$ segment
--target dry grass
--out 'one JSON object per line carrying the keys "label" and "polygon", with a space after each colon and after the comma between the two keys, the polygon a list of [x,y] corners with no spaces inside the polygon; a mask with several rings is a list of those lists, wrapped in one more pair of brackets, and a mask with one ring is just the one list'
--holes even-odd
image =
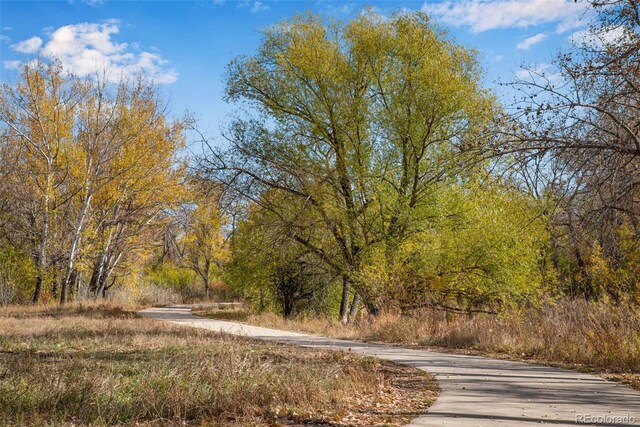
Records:
{"label": "dry grass", "polygon": [[509,311],[499,316],[483,314],[463,315],[434,310],[425,310],[410,316],[386,313],[373,320],[362,320],[352,326],[345,326],[334,320],[301,317],[289,321],[272,314],[255,315],[235,313],[235,317],[254,324],[336,337],[441,349],[448,351],[456,351],[551,364],[598,373],[606,377],[622,381],[640,389],[640,313],[632,308],[602,303],[589,303],[582,301],[564,301],[557,304],[524,311]]}
{"label": "dry grass", "polygon": [[[402,368],[342,353],[314,351],[253,341],[139,318],[132,313],[116,306],[93,304],[61,308],[15,307],[0,311],[0,425],[59,425],[65,423],[80,425],[269,425],[305,423],[320,424],[329,421],[335,425],[373,425],[377,423],[402,424],[416,413],[424,410],[435,397],[436,387],[432,378],[410,368]],[[392,399],[405,402],[389,414],[380,413],[379,408]]]}

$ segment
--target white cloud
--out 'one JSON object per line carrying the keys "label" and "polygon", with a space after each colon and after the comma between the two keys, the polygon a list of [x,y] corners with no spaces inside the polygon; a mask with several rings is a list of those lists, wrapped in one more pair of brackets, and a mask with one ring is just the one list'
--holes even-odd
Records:
{"label": "white cloud", "polygon": [[250,7],[250,13],[257,13],[263,11],[269,10],[270,6],[264,3],[260,0],[250,1],[252,0],[242,0],[237,3],[236,9],[241,9]]}
{"label": "white cloud", "polygon": [[19,42],[15,44],[11,45],[11,48],[16,51],[22,53],[29,54],[37,52],[40,48],[42,44],[42,39],[36,36],[35,36],[26,40]]}
{"label": "white cloud", "polygon": [[522,50],[526,50],[530,48],[532,46],[541,42],[547,38],[547,34],[543,33],[540,33],[533,36],[526,38],[520,42],[516,45],[516,48]]}
{"label": "white cloud", "polygon": [[593,48],[600,48],[622,44],[630,40],[629,35],[623,27],[614,27],[610,28],[601,28],[593,30],[588,29],[575,32],[569,36],[569,40],[573,43],[579,46],[583,46]]}
{"label": "white cloud", "polygon": [[8,69],[19,69],[22,64],[22,62],[18,60],[7,60],[3,61],[3,66]]}
{"label": "white cloud", "polygon": [[124,76],[140,73],[144,75],[157,83],[171,83],[177,80],[178,75],[176,71],[167,67],[168,61],[164,60],[159,54],[138,50],[137,44],[118,43],[113,40],[113,36],[119,33],[119,21],[111,20],[103,23],[85,23],[64,26],[52,31],[49,35],[49,39],[43,46],[41,38],[35,37],[13,45],[14,50],[24,53],[36,53],[46,58],[57,58],[67,70],[81,77],[106,71],[109,79],[115,81]]}
{"label": "white cloud", "polygon": [[426,2],[421,9],[449,25],[469,27],[472,32],[478,33],[490,30],[508,28],[525,28],[542,24],[556,23],[556,32],[563,32],[580,26],[584,24],[581,19],[586,9],[584,2],[577,3],[572,0],[466,0],[456,1],[448,0],[438,4]]}
{"label": "white cloud", "polygon": [[270,8],[269,5],[264,4],[262,1],[255,1],[252,6],[251,8],[251,12],[254,13],[267,10]]}
{"label": "white cloud", "polygon": [[352,3],[348,3],[337,5],[331,3],[327,5],[324,11],[326,15],[332,15],[330,16],[339,15],[344,15],[352,13],[356,9],[356,4]]}

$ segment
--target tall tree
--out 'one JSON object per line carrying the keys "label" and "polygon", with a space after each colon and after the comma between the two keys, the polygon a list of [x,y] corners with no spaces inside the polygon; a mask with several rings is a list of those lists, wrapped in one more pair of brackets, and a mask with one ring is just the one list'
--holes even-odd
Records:
{"label": "tall tree", "polygon": [[17,180],[23,180],[24,185],[15,187],[18,193],[17,205],[26,210],[26,221],[16,225],[25,238],[33,245],[31,251],[37,268],[37,276],[32,301],[38,303],[48,274],[51,227],[56,214],[68,200],[64,193],[69,171],[68,148],[72,140],[76,110],[79,98],[79,89],[64,73],[59,64],[38,62],[24,65],[22,69],[21,81],[14,87],[3,83],[0,99],[0,119],[4,126],[3,138],[6,144],[14,145],[14,150],[20,151],[19,166],[11,172],[15,185]]}
{"label": "tall tree", "polygon": [[179,159],[179,152],[184,146],[184,134],[185,120],[170,122],[166,119],[164,109],[159,101],[156,88],[141,81],[135,84],[118,88],[119,103],[111,103],[117,107],[114,121],[108,127],[115,138],[105,155],[107,159],[102,177],[97,183],[95,196],[96,200],[93,224],[92,271],[89,283],[90,292],[96,296],[103,295],[111,285],[109,279],[118,266],[138,249],[149,245],[149,236],[145,231],[166,221],[166,211],[176,207],[184,201],[186,196],[184,178],[185,166]]}
{"label": "tall tree", "polygon": [[[392,262],[394,247],[416,231],[421,204],[428,203],[430,192],[441,182],[455,179],[474,159],[472,153],[486,136],[484,126],[494,113],[493,97],[479,86],[479,70],[472,51],[454,43],[442,32],[434,27],[424,13],[396,13],[386,19],[370,10],[347,25],[332,23],[325,25],[319,16],[305,15],[281,23],[266,31],[264,41],[254,56],[236,58],[228,67],[227,90],[229,100],[247,102],[259,115],[235,121],[227,134],[231,148],[225,152],[213,150],[202,159],[202,171],[231,190],[269,210],[282,220],[289,223],[291,206],[309,211],[327,233],[309,233],[307,227],[291,222],[287,228],[289,236],[343,275],[345,288],[353,288],[362,299],[369,313],[376,314],[380,309],[383,290],[362,280],[363,259],[380,246],[387,248],[385,254]],[[286,197],[264,197],[267,191],[285,194],[299,202],[286,204]]]}

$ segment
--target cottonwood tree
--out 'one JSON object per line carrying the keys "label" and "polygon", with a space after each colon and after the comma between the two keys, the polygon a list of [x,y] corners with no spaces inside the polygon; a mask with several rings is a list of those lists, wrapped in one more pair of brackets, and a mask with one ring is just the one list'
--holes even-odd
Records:
{"label": "cottonwood tree", "polygon": [[109,278],[120,263],[137,248],[144,231],[156,223],[164,210],[181,200],[183,167],[179,164],[178,153],[184,143],[183,135],[184,121],[168,122],[156,88],[142,79],[124,79],[117,83],[109,83],[107,77],[98,75],[80,79],[68,73],[56,62],[34,61],[23,66],[19,82],[14,86],[3,84],[0,106],[3,140],[2,153],[4,181],[0,187],[1,207],[9,206],[10,215],[3,215],[4,243],[32,254],[38,272],[32,301],[39,301],[45,281],[52,284],[52,293],[65,303],[72,284],[79,283],[91,263],[90,286],[96,296],[108,289]]}
{"label": "cottonwood tree", "polygon": [[[370,10],[347,25],[332,23],[325,25],[319,16],[305,15],[281,23],[267,30],[262,44],[254,56],[236,58],[228,67],[227,90],[228,100],[248,103],[256,115],[235,120],[227,132],[229,150],[211,150],[202,158],[201,171],[237,194],[270,211],[285,223],[288,236],[343,275],[345,290],[353,289],[362,299],[369,313],[378,314],[384,290],[362,279],[363,262],[373,250],[382,247],[389,262],[393,262],[394,248],[416,230],[421,205],[428,202],[430,193],[438,184],[455,178],[476,159],[473,154],[487,136],[485,126],[494,114],[494,98],[479,87],[479,71],[474,52],[454,43],[422,13],[398,13],[385,18]],[[308,211],[323,233],[311,233],[288,219],[291,206]],[[267,192],[281,193],[287,197],[262,197]],[[281,204],[287,198],[295,199],[297,203]],[[346,316],[343,303],[342,320]]]}
{"label": "cottonwood tree", "polygon": [[0,119],[3,125],[3,142],[20,154],[8,178],[12,183],[15,207],[21,210],[23,215],[12,212],[23,221],[15,221],[11,226],[16,227],[14,239],[23,239],[29,243],[37,269],[37,275],[32,301],[38,303],[48,273],[50,250],[51,227],[56,215],[69,200],[65,185],[69,172],[69,156],[80,90],[76,84],[65,75],[59,64],[38,62],[23,66],[20,82],[15,86],[3,83],[0,98]]}
{"label": "cottonwood tree", "polygon": [[[76,132],[77,144],[74,151],[75,157],[70,169],[72,175],[69,181],[74,185],[77,196],[77,217],[69,222],[72,230],[66,265],[66,272],[62,281],[60,299],[62,303],[66,302],[68,288],[70,284],[81,239],[95,195],[114,181],[119,180],[141,163],[150,161],[144,157],[150,155],[143,150],[132,151],[130,146],[141,144],[161,118],[162,111],[158,106],[153,93],[143,93],[151,89],[143,82],[122,81],[115,85],[109,83],[105,77],[81,81]],[[150,101],[155,107],[150,109],[148,105]],[[155,139],[148,139],[158,143],[157,134]]]}
{"label": "cottonwood tree", "polygon": [[89,282],[89,289],[96,296],[103,294],[110,286],[109,279],[114,271],[127,256],[160,238],[145,233],[150,228],[159,233],[166,218],[166,210],[174,208],[183,202],[186,196],[184,181],[185,166],[181,164],[177,156],[184,143],[183,131],[185,122],[179,121],[171,123],[166,120],[162,106],[158,101],[156,89],[147,85],[141,85],[126,94],[117,128],[119,145],[113,154],[108,170],[108,178],[96,197],[93,249],[91,278]]}

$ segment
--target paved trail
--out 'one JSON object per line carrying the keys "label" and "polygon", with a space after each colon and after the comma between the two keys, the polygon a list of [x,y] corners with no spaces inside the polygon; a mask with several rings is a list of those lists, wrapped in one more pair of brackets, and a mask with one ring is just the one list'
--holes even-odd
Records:
{"label": "paved trail", "polygon": [[577,425],[622,426],[640,426],[640,392],[602,379],[598,377],[567,370],[474,356],[457,355],[326,338],[253,326],[232,322],[201,318],[193,315],[188,306],[147,309],[138,313],[145,317],[185,325],[267,340],[315,348],[346,350],[412,366],[434,374],[442,389],[439,397],[427,414],[412,421],[411,426],[483,426],[528,426],[547,424],[558,426]]}

